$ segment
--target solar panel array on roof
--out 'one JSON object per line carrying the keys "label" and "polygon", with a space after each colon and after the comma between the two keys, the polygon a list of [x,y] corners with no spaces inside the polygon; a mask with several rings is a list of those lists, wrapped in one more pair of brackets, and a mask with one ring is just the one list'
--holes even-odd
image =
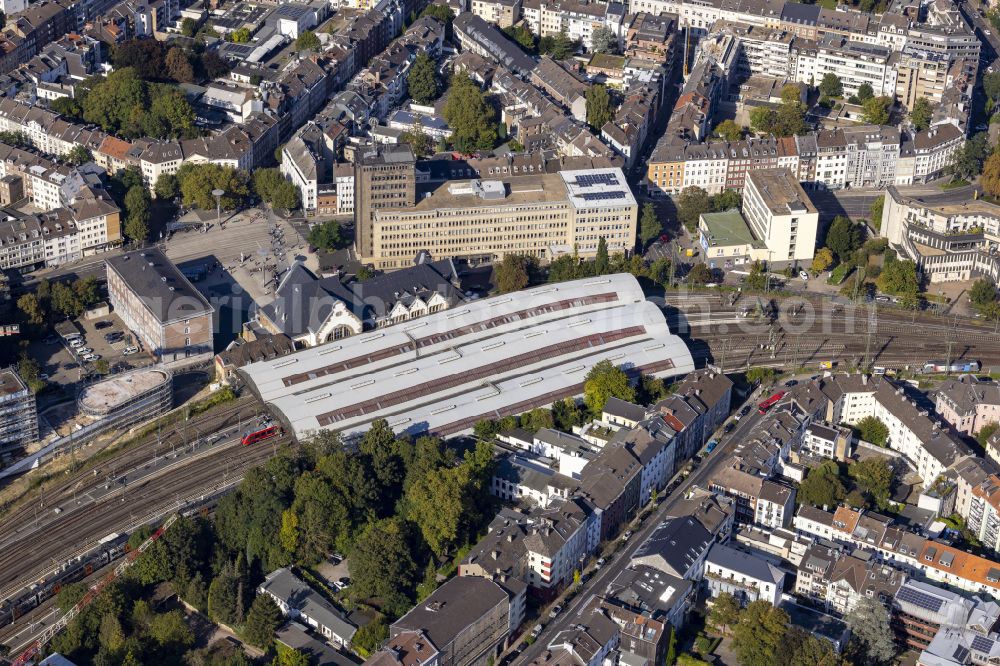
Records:
{"label": "solar panel array on roof", "polygon": [[622,191],[615,191],[611,192],[587,192],[580,194],[581,198],[588,201],[611,200],[622,199],[626,198],[626,193]]}
{"label": "solar panel array on roof", "polygon": [[971,647],[973,651],[985,653],[990,653],[994,645],[994,641],[986,637],[977,635],[972,639]]}
{"label": "solar panel array on roof", "polygon": [[600,185],[615,186],[620,185],[615,173],[598,173],[596,174],[581,174],[576,177],[575,184],[582,187],[592,187],[596,185]]}
{"label": "solar panel array on roof", "polygon": [[930,595],[909,587],[901,587],[897,593],[896,598],[900,601],[912,604],[918,607],[934,612],[939,612],[945,600]]}

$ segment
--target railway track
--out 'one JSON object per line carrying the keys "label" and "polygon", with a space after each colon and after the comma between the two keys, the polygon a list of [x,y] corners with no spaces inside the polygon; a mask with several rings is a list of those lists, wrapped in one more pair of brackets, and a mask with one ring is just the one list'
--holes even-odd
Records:
{"label": "railway track", "polygon": [[[177,476],[168,484],[152,479],[138,483],[120,496],[114,494],[95,507],[65,510],[43,530],[33,531],[13,540],[0,551],[0,584],[5,589],[0,600],[10,597],[37,581],[58,575],[64,564],[96,547],[100,538],[113,532],[128,533],[140,525],[151,522],[179,508],[196,504],[200,499],[238,483],[249,469],[262,463],[272,456],[277,448],[290,442],[289,438],[276,438],[271,441],[249,449],[237,445],[222,449],[186,467],[182,476]],[[52,553],[64,553],[57,559]]]}
{"label": "railway track", "polygon": [[33,519],[32,507],[46,508],[71,500],[74,496],[87,493],[107,480],[141,467],[152,459],[169,453],[173,447],[181,447],[204,439],[214,432],[231,425],[250,420],[264,409],[251,398],[243,397],[235,403],[206,413],[181,424],[172,424],[156,434],[152,434],[144,441],[126,448],[106,460],[95,462],[85,461],[75,473],[60,477],[18,499],[5,508],[0,526],[0,542],[9,531]]}

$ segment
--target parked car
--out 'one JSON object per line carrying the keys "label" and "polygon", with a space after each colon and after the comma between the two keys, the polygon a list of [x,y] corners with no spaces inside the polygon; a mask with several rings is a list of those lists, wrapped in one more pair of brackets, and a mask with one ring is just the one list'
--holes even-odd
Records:
{"label": "parked car", "polygon": [[892,299],[888,296],[882,295],[880,295],[875,298],[875,302],[882,303],[891,303]]}
{"label": "parked car", "polygon": [[597,560],[595,565],[598,569],[602,567],[603,567],[606,562],[605,558],[602,557]]}
{"label": "parked car", "polygon": [[47,373],[40,373],[38,376],[39,379],[43,381],[48,381],[50,377]]}
{"label": "parked car", "polygon": [[808,280],[809,276],[808,272],[804,270],[800,270],[799,273],[799,277],[803,280]]}
{"label": "parked car", "polygon": [[634,531],[632,530],[628,530],[623,534],[622,539],[623,541],[627,541],[631,538],[634,533]]}
{"label": "parked car", "polygon": [[122,354],[126,356],[129,355],[137,353],[139,351],[138,347],[132,346],[125,348],[122,352]]}
{"label": "parked car", "polygon": [[108,320],[104,320],[96,323],[95,325],[95,329],[100,330],[113,326],[113,322]]}
{"label": "parked car", "polygon": [[84,360],[91,362],[95,362],[101,359],[101,355],[92,353],[83,356]]}
{"label": "parked car", "polygon": [[351,582],[351,579],[347,577],[343,577],[334,582],[335,587],[339,590],[343,590],[350,586]]}
{"label": "parked car", "polygon": [[785,385],[787,387],[793,387],[797,385],[798,381],[794,379],[791,379],[787,381],[786,380]]}
{"label": "parked car", "polygon": [[562,610],[562,606],[558,604],[553,606],[549,613],[549,617],[554,619],[560,614]]}
{"label": "parked car", "polygon": [[76,353],[81,356],[87,356],[85,355],[93,354],[94,350],[88,347],[82,347],[74,349]]}
{"label": "parked car", "polygon": [[536,624],[531,631],[531,635],[532,639],[537,639],[542,632],[543,628],[541,624]]}
{"label": "parked car", "polygon": [[77,348],[85,346],[85,341],[81,338],[75,338],[68,341],[69,346],[73,348]]}
{"label": "parked car", "polygon": [[104,338],[107,342],[111,343],[115,342],[124,338],[124,333],[117,331],[112,332],[104,334]]}

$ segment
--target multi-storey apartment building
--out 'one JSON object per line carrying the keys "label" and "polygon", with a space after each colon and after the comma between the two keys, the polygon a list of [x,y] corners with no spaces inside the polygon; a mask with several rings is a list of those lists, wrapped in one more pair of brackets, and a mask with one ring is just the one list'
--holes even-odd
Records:
{"label": "multi-storey apartment building", "polygon": [[6,454],[22,448],[38,439],[38,423],[35,396],[33,391],[26,384],[14,368],[0,370],[0,454]]}
{"label": "multi-storey apartment building", "polygon": [[756,169],[748,173],[744,191],[743,214],[755,237],[766,244],[770,262],[795,262],[812,260],[815,249],[819,213],[799,183],[798,178],[788,169]]}

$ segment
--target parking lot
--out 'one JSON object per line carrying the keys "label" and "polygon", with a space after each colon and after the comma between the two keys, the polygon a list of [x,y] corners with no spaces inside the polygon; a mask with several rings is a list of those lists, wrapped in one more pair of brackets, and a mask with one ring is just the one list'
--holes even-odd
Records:
{"label": "parking lot", "polygon": [[[80,350],[88,349],[100,359],[107,361],[110,372],[119,372],[152,364],[154,360],[141,349],[137,353],[125,354],[126,347],[135,346],[131,334],[113,313],[93,320],[81,318],[73,322],[82,337],[83,344],[76,348],[72,347],[67,340],[55,333],[43,341],[34,343],[30,351],[41,367],[42,379],[71,390],[84,378],[96,372],[96,361],[83,360]],[[122,334],[117,341],[109,342],[105,336],[116,332]]]}

